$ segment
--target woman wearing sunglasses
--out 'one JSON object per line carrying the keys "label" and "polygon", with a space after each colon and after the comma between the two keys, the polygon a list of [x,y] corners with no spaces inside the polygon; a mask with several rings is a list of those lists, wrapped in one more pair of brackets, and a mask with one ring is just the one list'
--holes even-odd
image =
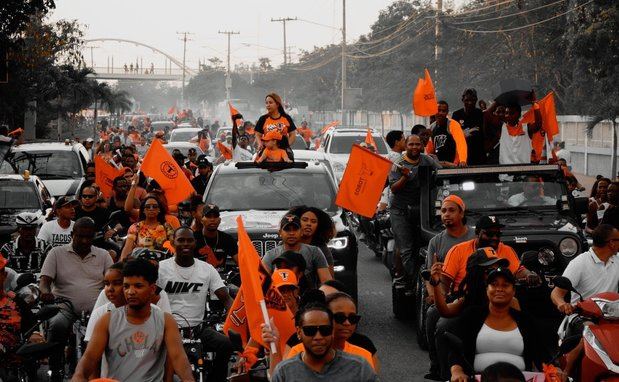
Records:
{"label": "woman wearing sunglasses", "polygon": [[149,195],[142,202],[139,214],[139,221],[131,226],[128,231],[127,238],[121,254],[121,261],[125,260],[135,248],[145,248],[159,250],[163,250],[165,241],[171,241],[173,237],[173,228],[166,222],[165,215],[165,211],[160,202],[156,197]]}

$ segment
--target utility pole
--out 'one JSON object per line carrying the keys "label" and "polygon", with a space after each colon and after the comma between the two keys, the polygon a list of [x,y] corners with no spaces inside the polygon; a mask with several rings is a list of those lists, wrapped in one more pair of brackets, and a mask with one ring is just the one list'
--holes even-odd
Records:
{"label": "utility pole", "polygon": [[228,31],[218,31],[219,34],[223,34],[227,35],[227,61],[226,84],[226,98],[229,102],[230,98],[231,82],[230,57],[230,49],[231,35],[236,35],[240,34],[240,32]]}
{"label": "utility pole", "polygon": [[95,69],[94,68],[94,57],[93,50],[99,48],[99,46],[89,46],[90,50],[91,66],[91,68]]}
{"label": "utility pole", "polygon": [[344,125],[345,123],[345,95],[347,71],[346,48],[346,0],[342,0],[342,40],[341,63],[341,77],[342,75],[341,84],[341,109],[342,115],[341,124]]}
{"label": "utility pole", "polygon": [[283,24],[283,47],[284,61],[284,65],[288,65],[287,54],[287,48],[286,27],[286,22],[289,21],[294,21],[298,20],[296,16],[295,18],[285,17],[287,18],[283,18],[275,19],[271,18],[272,23],[273,22],[282,22]]}
{"label": "utility pole", "polygon": [[181,98],[182,98],[181,102],[184,107],[185,105],[185,91],[186,69],[186,45],[188,40],[191,41],[191,39],[188,39],[187,36],[191,32],[177,32],[178,35],[183,35],[182,42],[183,40],[183,58],[182,79],[182,93]]}
{"label": "utility pole", "polygon": [[435,20],[435,41],[434,64],[434,83],[437,84],[439,80],[439,72],[438,68],[441,54],[442,52],[442,48],[440,44],[441,36],[442,34],[440,17],[442,16],[443,0],[437,0],[436,2],[437,6]]}

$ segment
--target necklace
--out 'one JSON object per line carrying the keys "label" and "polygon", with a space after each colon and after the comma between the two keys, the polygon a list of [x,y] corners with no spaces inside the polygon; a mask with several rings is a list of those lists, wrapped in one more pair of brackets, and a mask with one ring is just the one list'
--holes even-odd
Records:
{"label": "necklace", "polygon": [[[189,267],[181,267],[174,261],[176,272],[182,279],[186,280],[190,280],[192,277],[195,271],[195,262]],[[181,271],[181,268],[193,268],[188,276],[184,276]]]}

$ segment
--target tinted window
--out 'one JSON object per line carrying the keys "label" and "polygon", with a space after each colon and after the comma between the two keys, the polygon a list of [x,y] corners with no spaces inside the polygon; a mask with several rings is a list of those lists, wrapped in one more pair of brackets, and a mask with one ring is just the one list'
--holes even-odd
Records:
{"label": "tinted window", "polygon": [[[365,142],[365,134],[361,135],[333,135],[331,145],[329,149],[329,153],[336,154],[349,154],[351,150],[353,144],[360,144]],[[387,148],[383,140],[374,136],[374,139],[377,145],[378,153],[386,155],[388,153]]]}
{"label": "tinted window", "polygon": [[12,180],[0,182],[0,209],[40,209],[41,207],[38,197],[37,198],[38,193],[34,185],[26,181]]}
{"label": "tinted window", "polygon": [[[70,178],[77,179],[83,176],[81,164],[77,154],[71,151],[52,151],[46,152],[42,151],[30,152],[33,166],[30,170],[32,175],[37,175],[43,180],[47,179]],[[15,163],[19,173],[23,173],[24,170],[29,169],[29,162],[28,155],[20,152],[15,154]]]}
{"label": "tinted window", "polygon": [[215,177],[206,197],[207,202],[218,205],[222,210],[240,211],[253,209],[260,210],[286,210],[293,206],[302,205],[314,206],[324,210],[334,211],[337,209],[333,203],[335,195],[327,173],[307,173],[284,171],[270,173],[265,171],[251,174],[219,174]]}

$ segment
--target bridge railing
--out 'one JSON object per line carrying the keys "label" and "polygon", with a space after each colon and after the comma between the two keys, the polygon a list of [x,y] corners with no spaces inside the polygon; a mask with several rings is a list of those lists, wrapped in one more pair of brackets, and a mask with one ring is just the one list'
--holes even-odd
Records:
{"label": "bridge railing", "polygon": [[[167,75],[182,76],[183,70],[180,68],[163,68],[151,67],[147,66],[143,68],[141,67],[136,68],[131,66],[123,67],[109,67],[96,67],[92,68],[96,73],[105,74],[115,74],[138,75]],[[187,71],[187,76],[190,73]]]}

